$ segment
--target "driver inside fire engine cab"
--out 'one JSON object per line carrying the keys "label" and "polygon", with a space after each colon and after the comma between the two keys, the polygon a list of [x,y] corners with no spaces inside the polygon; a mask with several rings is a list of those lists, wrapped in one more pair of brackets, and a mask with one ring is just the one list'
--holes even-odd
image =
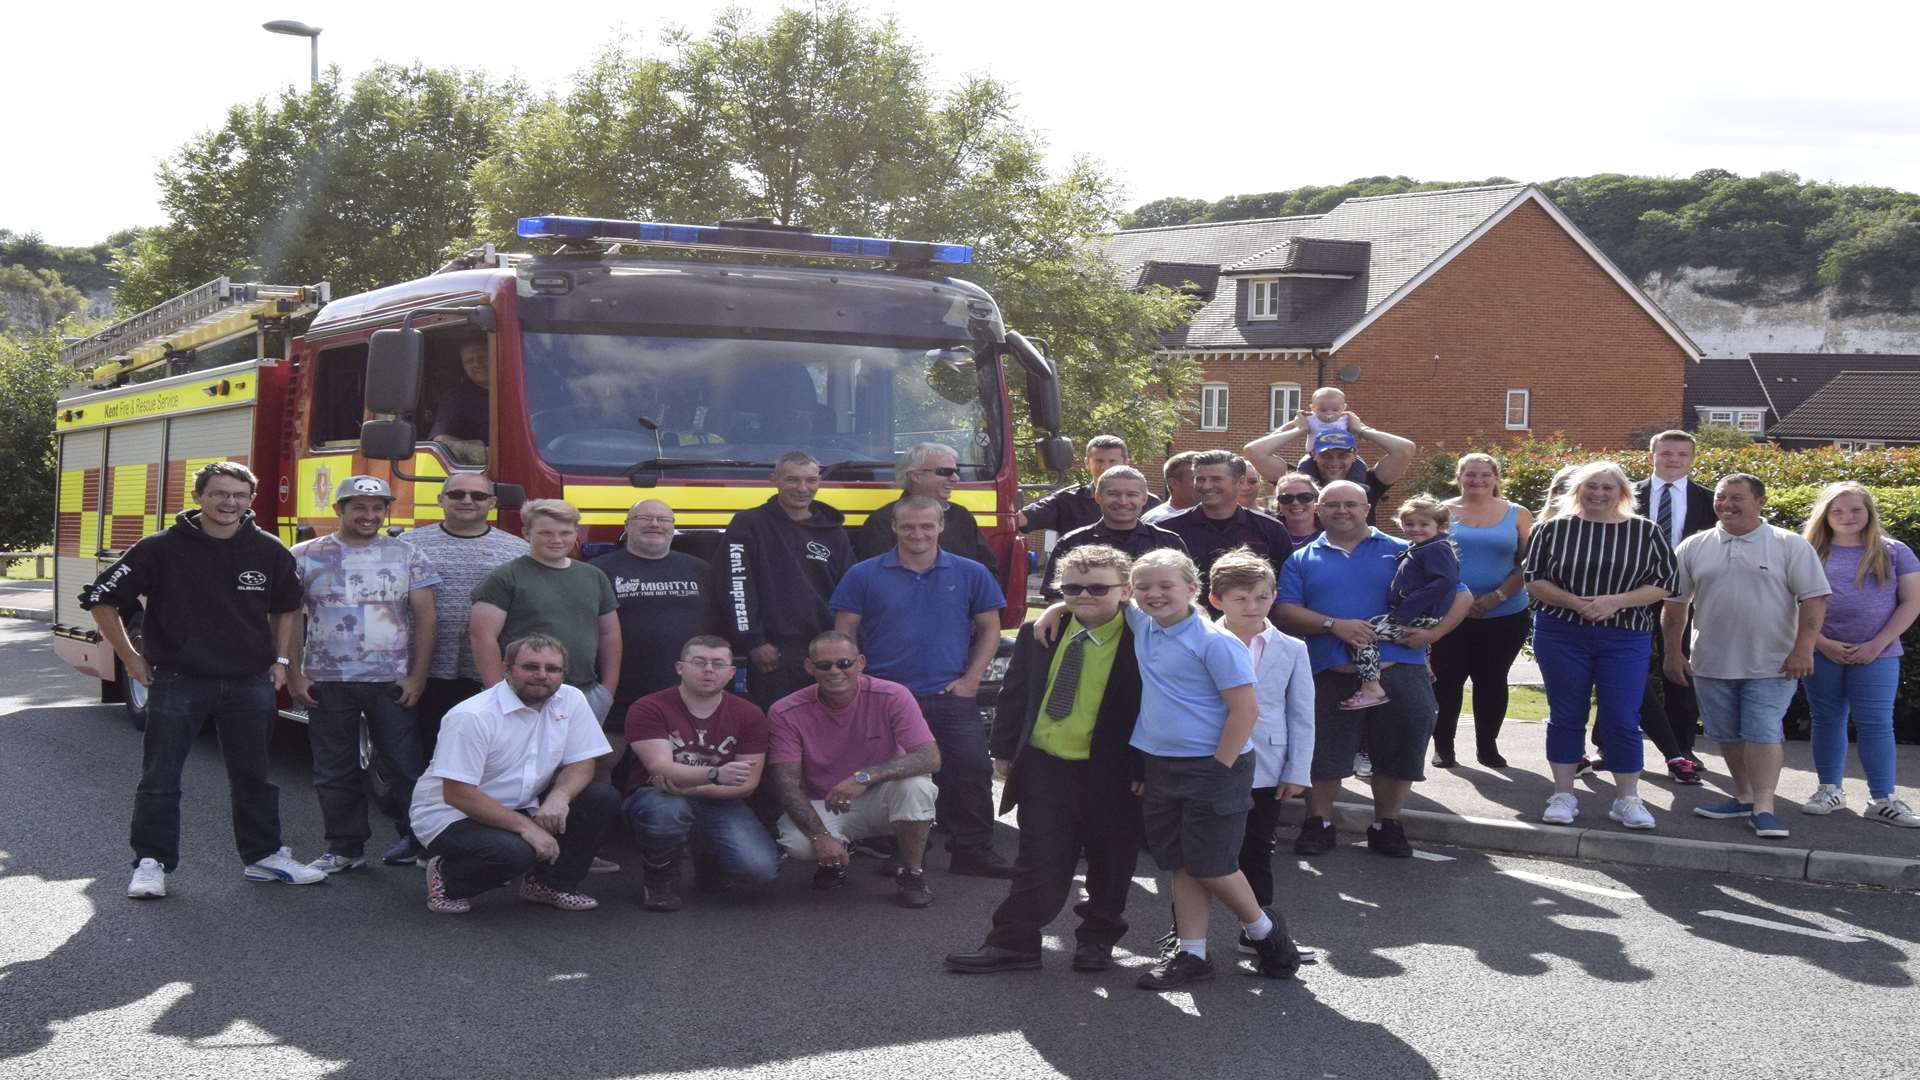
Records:
{"label": "driver inside fire engine cab", "polygon": [[430,439],[441,445],[458,465],[485,465],[488,460],[491,370],[487,343],[485,337],[467,337],[458,342],[458,356],[464,377],[440,397],[434,409]]}

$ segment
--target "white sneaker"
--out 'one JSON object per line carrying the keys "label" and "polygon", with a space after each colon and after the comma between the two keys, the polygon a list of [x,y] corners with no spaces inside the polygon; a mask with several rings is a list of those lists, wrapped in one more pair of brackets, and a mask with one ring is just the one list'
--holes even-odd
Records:
{"label": "white sneaker", "polygon": [[1908,828],[1920,828],[1920,814],[1916,814],[1909,806],[1899,799],[1891,797],[1887,799],[1870,801],[1862,813],[1863,818],[1880,821],[1894,826]]}
{"label": "white sneaker", "polygon": [[317,870],[328,876],[363,869],[367,864],[364,856],[349,856],[329,852],[307,864],[309,869]]}
{"label": "white sneaker", "polygon": [[1629,829],[1640,830],[1652,830],[1656,828],[1655,820],[1639,797],[1621,797],[1614,800],[1608,814],[1609,818]]}
{"label": "white sneaker", "polygon": [[1803,813],[1824,816],[1846,808],[1846,800],[1843,788],[1838,785],[1820,785],[1812,796],[1801,805]]}
{"label": "white sneaker", "polygon": [[151,858],[142,858],[135,869],[128,887],[127,894],[130,898],[148,899],[155,898],[162,898],[166,896],[165,871],[161,864]]}
{"label": "white sneaker", "polygon": [[301,863],[291,857],[290,847],[282,847],[275,853],[245,867],[244,875],[247,880],[257,882],[278,882],[303,885],[320,883],[329,879],[326,872]]}
{"label": "white sneaker", "polygon": [[1578,804],[1575,795],[1570,793],[1556,792],[1549,799],[1541,820],[1546,823],[1566,825],[1573,823],[1578,814]]}
{"label": "white sneaker", "polygon": [[1369,755],[1361,753],[1355,756],[1354,763],[1354,775],[1361,779],[1369,779],[1374,774]]}

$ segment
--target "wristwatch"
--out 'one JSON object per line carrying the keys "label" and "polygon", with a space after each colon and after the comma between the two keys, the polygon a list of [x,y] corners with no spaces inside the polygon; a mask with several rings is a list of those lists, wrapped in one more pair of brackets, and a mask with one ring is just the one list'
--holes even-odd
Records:
{"label": "wristwatch", "polygon": [[284,656],[276,656],[274,663],[283,666],[290,666],[290,659]]}
{"label": "wristwatch", "polygon": [[853,779],[857,782],[863,785],[871,785],[873,782],[872,774],[867,770],[863,769],[856,771],[853,775]]}
{"label": "wristwatch", "polygon": [[1329,633],[1333,630],[1334,624],[1334,620],[1329,617],[1323,617],[1320,626],[1321,633]]}
{"label": "wristwatch", "polygon": [[710,767],[707,770],[707,780],[709,784],[720,784],[720,772],[718,767]]}

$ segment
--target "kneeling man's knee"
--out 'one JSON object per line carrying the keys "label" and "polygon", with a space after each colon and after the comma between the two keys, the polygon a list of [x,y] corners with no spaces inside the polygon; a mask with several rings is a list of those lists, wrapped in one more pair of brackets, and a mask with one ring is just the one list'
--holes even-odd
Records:
{"label": "kneeling man's knee", "polygon": [[929,776],[920,775],[889,781],[886,785],[885,802],[888,820],[893,822],[914,821],[928,821],[934,818],[938,788]]}

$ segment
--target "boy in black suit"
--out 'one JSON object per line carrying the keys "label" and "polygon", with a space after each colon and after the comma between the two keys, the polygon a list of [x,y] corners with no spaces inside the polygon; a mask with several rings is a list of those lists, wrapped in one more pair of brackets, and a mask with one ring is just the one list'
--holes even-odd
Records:
{"label": "boy in black suit", "polygon": [[1112,547],[1091,545],[1074,549],[1059,560],[1057,582],[1071,616],[1053,648],[1039,644],[1031,621],[1020,631],[992,726],[991,751],[996,772],[1006,780],[1000,812],[1017,805],[1020,842],[1010,894],[995,912],[986,943],[974,952],[950,954],[945,961],[950,972],[975,973],[1033,969],[1041,966],[1041,930],[1056,917],[1070,896],[1077,860],[1085,854],[1087,900],[1074,908],[1080,919],[1072,965],[1077,972],[1109,969],[1112,949],[1128,928],[1123,913],[1143,836],[1139,790],[1144,774],[1144,761],[1129,744],[1140,706],[1141,684],[1131,634],[1119,610],[1129,597],[1130,558]]}

